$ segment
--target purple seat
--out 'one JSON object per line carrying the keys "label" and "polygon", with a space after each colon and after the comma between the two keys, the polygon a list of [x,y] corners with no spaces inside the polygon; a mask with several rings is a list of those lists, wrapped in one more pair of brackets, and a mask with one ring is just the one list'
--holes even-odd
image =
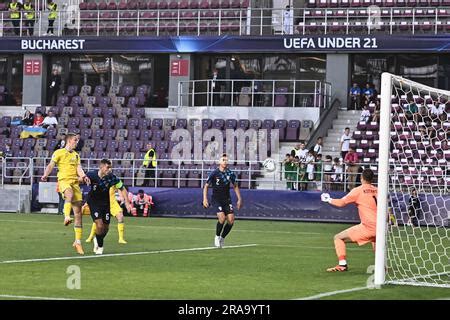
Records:
{"label": "purple seat", "polygon": [[286,120],[280,119],[275,122],[275,128],[279,129],[279,139],[282,141],[286,140],[286,130],[288,126],[288,121]]}
{"label": "purple seat", "polygon": [[115,129],[125,129],[127,125],[127,118],[117,118],[115,122]]}
{"label": "purple seat", "polygon": [[177,119],[176,124],[176,128],[180,128],[185,129],[187,128],[187,119]]}
{"label": "purple seat", "polygon": [[86,139],[90,139],[92,135],[92,129],[88,128],[85,128],[80,130],[80,135],[81,139],[86,140]]}
{"label": "purple seat", "polygon": [[67,126],[70,128],[78,128],[79,126],[80,120],[81,119],[76,117],[74,118],[69,118],[69,120]]}
{"label": "purple seat", "polygon": [[153,131],[151,130],[142,130],[140,135],[142,140],[147,141],[151,139],[153,135]]}
{"label": "purple seat", "polygon": [[93,137],[95,139],[103,139],[104,133],[104,129],[94,129],[93,134],[92,138]]}
{"label": "purple seat", "polygon": [[118,151],[125,153],[126,152],[130,151],[131,147],[132,144],[130,140],[121,140],[123,141],[118,141]]}
{"label": "purple seat", "polygon": [[262,124],[261,128],[266,129],[273,129],[275,126],[275,121],[271,119],[267,119],[263,121]]}
{"label": "purple seat", "polygon": [[134,90],[133,86],[127,85],[125,85],[121,87],[119,92],[119,96],[127,97],[131,97],[129,96],[133,95]]}
{"label": "purple seat", "polygon": [[153,121],[151,123],[151,129],[154,130],[161,130],[163,125],[163,119],[159,118],[155,118],[157,119],[153,119]]}
{"label": "purple seat", "polygon": [[162,130],[155,130],[154,132],[153,130],[153,135],[152,139],[155,140],[159,141],[164,139],[165,132]]}
{"label": "purple seat", "polygon": [[285,139],[289,141],[296,141],[299,139],[300,125],[300,121],[298,120],[290,120],[287,127],[286,131],[286,135]]}
{"label": "purple seat", "polygon": [[250,124],[250,128],[257,130],[259,130],[261,128],[262,122],[263,121],[255,119],[253,120],[252,120]]}
{"label": "purple seat", "polygon": [[213,123],[211,119],[202,119],[202,126],[203,130],[210,129],[212,127],[212,123]]}
{"label": "purple seat", "polygon": [[72,97],[78,94],[78,86],[76,85],[69,85],[67,91],[67,95],[68,97]]}
{"label": "purple seat", "polygon": [[105,87],[106,86],[101,85],[97,85],[94,90],[94,96],[99,97],[99,96],[103,96],[104,95],[106,90]]}
{"label": "purple seat", "polygon": [[137,118],[145,118],[145,109],[143,108],[130,108],[132,117]]}
{"label": "purple seat", "polygon": [[220,129],[218,130],[223,130],[225,125],[225,120],[221,119],[215,119],[213,122],[213,128]]}
{"label": "purple seat", "polygon": [[107,129],[104,129],[104,138],[107,139],[115,139],[116,134],[116,130],[111,128],[112,127],[107,127]]}
{"label": "purple seat", "polygon": [[144,141],[140,140],[134,140],[136,141],[132,141],[131,148],[130,147],[131,152],[141,152],[141,150],[143,150],[144,145]]}
{"label": "purple seat", "polygon": [[[75,109],[75,114],[73,114],[77,117],[83,118],[84,117],[87,115],[87,108],[83,107],[76,106]],[[73,100],[72,101],[73,103]]]}
{"label": "purple seat", "polygon": [[73,96],[70,104],[73,107],[79,107],[79,106],[83,105],[83,101],[81,97],[79,96]]}
{"label": "purple seat", "polygon": [[50,139],[54,139],[52,138],[56,137],[57,132],[56,128],[48,128],[46,133],[46,137]]}
{"label": "purple seat", "polygon": [[237,120],[235,119],[227,119],[225,122],[225,128],[228,129],[236,129],[237,125]]}
{"label": "purple seat", "polygon": [[100,152],[105,150],[107,146],[108,140],[98,139],[94,139],[96,140],[94,148],[94,151]]}
{"label": "purple seat", "polygon": [[250,125],[250,121],[246,119],[243,119],[238,121],[238,128],[245,130],[247,130],[248,129]]}
{"label": "purple seat", "polygon": [[119,141],[117,140],[107,140],[107,144],[106,151],[108,151],[113,152],[118,150],[119,145]]}
{"label": "purple seat", "polygon": [[[143,119],[139,119],[139,129],[144,130],[145,130],[149,129],[152,123],[151,119],[145,118],[141,118]],[[131,122],[131,119],[130,120]]]}
{"label": "purple seat", "polygon": [[128,121],[127,125],[127,129],[131,130],[132,129],[136,129],[139,125],[140,124],[139,119],[135,118],[130,118]]}

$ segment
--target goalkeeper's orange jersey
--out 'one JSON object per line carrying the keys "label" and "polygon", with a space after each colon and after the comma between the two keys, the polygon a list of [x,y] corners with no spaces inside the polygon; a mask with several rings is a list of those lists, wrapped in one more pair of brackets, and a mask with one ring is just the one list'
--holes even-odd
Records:
{"label": "goalkeeper's orange jersey", "polygon": [[353,203],[357,206],[361,222],[363,225],[370,229],[376,230],[377,202],[377,187],[370,184],[364,184],[351,190],[351,192],[341,199],[332,199],[330,204],[340,207]]}
{"label": "goalkeeper's orange jersey", "polygon": [[62,148],[55,151],[52,156],[51,160],[56,164],[58,168],[58,172],[57,174],[58,180],[78,180],[77,168],[80,163],[80,158],[77,152],[73,151],[69,152],[66,148]]}

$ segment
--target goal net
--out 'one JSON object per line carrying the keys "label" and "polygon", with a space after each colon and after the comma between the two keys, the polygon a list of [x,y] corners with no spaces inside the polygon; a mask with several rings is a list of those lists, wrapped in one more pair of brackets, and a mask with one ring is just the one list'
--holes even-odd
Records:
{"label": "goal net", "polygon": [[450,92],[430,87],[390,74],[383,74],[381,96],[379,168],[378,182],[379,189],[375,284],[402,284],[428,286],[450,287],[450,147],[448,142],[450,134]]}

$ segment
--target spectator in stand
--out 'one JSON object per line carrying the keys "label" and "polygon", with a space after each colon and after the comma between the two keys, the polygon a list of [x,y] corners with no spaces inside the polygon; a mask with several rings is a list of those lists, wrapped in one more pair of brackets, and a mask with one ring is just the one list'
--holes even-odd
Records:
{"label": "spectator in stand", "polygon": [[308,181],[312,181],[314,180],[315,168],[315,152],[313,151],[308,151],[307,155],[304,162],[306,163],[306,171],[308,175]]}
{"label": "spectator in stand", "polygon": [[51,76],[50,84],[48,88],[47,103],[48,106],[55,106],[57,99],[57,95],[60,89],[60,88],[62,81],[61,77],[56,69],[52,71],[52,78]]}
{"label": "spectator in stand", "polygon": [[432,120],[436,120],[440,115],[444,113],[445,109],[445,104],[443,104],[438,101],[436,101],[431,105],[430,114]]}
{"label": "spectator in stand", "polygon": [[330,155],[326,155],[323,163],[324,181],[324,185],[323,189],[326,191],[332,190],[331,189],[331,185],[333,169],[332,157]]}
{"label": "spectator in stand", "polygon": [[305,149],[305,144],[306,143],[302,142],[298,144],[297,145],[291,152],[291,153],[294,157],[298,156],[300,161],[300,162],[304,162],[306,158],[308,151],[309,150]]}
{"label": "spectator in stand", "polygon": [[322,154],[323,146],[323,139],[322,137],[318,137],[316,141],[316,145],[314,146],[313,150],[317,155]]}
{"label": "spectator in stand", "polygon": [[298,168],[297,177],[298,183],[297,190],[300,191],[306,191],[307,189],[308,184],[308,180],[305,163],[302,163],[298,162]]}
{"label": "spectator in stand", "polygon": [[361,90],[358,85],[357,83],[354,83],[352,88],[350,90],[350,106],[349,110],[356,110],[360,109],[361,97]]}
{"label": "spectator in stand", "polygon": [[290,190],[294,190],[294,182],[296,178],[296,169],[297,169],[294,163],[294,158],[291,154],[287,153],[286,156],[285,160],[283,162],[285,170],[285,176],[287,183],[287,189]]}
{"label": "spectator in stand", "polygon": [[322,190],[323,172],[323,165],[322,156],[321,154],[317,154],[315,160],[315,178],[318,190]]}
{"label": "spectator in stand", "polygon": [[409,99],[409,103],[404,105],[406,119],[409,120],[413,120],[417,125],[417,122],[419,114],[419,110],[417,105],[412,97],[410,98]]}
{"label": "spectator in stand", "polygon": [[343,172],[343,168],[339,158],[335,157],[333,161],[333,170],[334,174],[331,177],[333,184],[333,188],[334,190],[338,190],[338,184],[343,182],[343,175],[342,177]]}
{"label": "spectator in stand", "polygon": [[363,102],[367,101],[370,102],[374,97],[374,91],[371,87],[369,83],[367,83],[365,88],[362,90]]}
{"label": "spectator in stand", "polygon": [[344,133],[341,137],[340,141],[340,145],[341,155],[342,159],[344,159],[346,155],[349,150],[351,137],[350,128],[348,127],[346,127],[344,131]]}
{"label": "spectator in stand", "polygon": [[284,19],[283,20],[283,30],[284,34],[293,34],[293,28],[294,22],[293,11],[291,10],[289,5],[287,5],[284,11],[283,15]]}
{"label": "spectator in stand", "polygon": [[33,126],[38,127],[39,125],[39,127],[43,125],[44,117],[43,118],[42,112],[38,111],[35,114],[33,122]]}
{"label": "spectator in stand", "polygon": [[356,181],[357,175],[359,171],[359,165],[358,163],[359,159],[357,154],[354,149],[355,148],[350,148],[348,152],[345,157],[344,162],[346,166],[346,170],[348,178],[348,186],[349,190],[347,191],[351,191],[356,185]]}
{"label": "spectator in stand", "polygon": [[380,102],[377,98],[374,103],[375,103],[374,113],[373,114],[372,121],[375,122],[379,123],[380,111]]}
{"label": "spectator in stand", "polygon": [[55,129],[58,124],[57,118],[54,115],[53,111],[49,111],[47,115],[44,119],[42,125],[42,127],[46,129],[51,127]]}
{"label": "spectator in stand", "polygon": [[370,120],[371,114],[369,110],[368,109],[368,104],[365,104],[363,107],[363,109],[360,116],[360,122],[364,122],[366,123]]}
{"label": "spectator in stand", "polygon": [[22,117],[21,124],[27,126],[32,126],[34,121],[34,114],[32,113],[28,110],[26,110],[24,116]]}
{"label": "spectator in stand", "polygon": [[1,156],[5,158],[8,157],[13,157],[13,153],[11,149],[11,145],[9,144],[5,144],[1,153]]}

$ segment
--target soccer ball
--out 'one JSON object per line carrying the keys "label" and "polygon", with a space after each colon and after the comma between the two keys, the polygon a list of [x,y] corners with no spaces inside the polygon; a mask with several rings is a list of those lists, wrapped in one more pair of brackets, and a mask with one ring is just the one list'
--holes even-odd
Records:
{"label": "soccer ball", "polygon": [[276,164],[275,160],[271,158],[268,158],[263,161],[263,167],[269,172],[274,172],[276,168]]}

